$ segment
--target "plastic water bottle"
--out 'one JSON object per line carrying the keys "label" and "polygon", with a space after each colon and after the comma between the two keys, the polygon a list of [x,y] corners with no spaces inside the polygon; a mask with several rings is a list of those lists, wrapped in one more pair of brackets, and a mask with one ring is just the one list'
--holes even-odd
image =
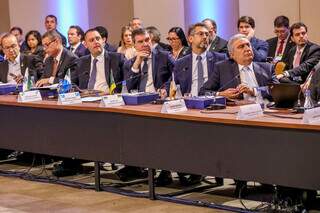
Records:
{"label": "plastic water bottle", "polygon": [[126,81],[124,81],[126,80],[122,81],[122,87],[121,94],[127,94],[128,92],[127,86],[126,85]]}
{"label": "plastic water bottle", "polygon": [[265,103],[262,96],[260,88],[256,88],[256,97],[255,101],[258,105],[259,103],[261,107],[263,110],[265,107]]}
{"label": "plastic water bottle", "polygon": [[314,108],[314,106],[313,102],[311,98],[311,92],[310,90],[306,90],[305,92],[305,96],[304,109],[309,109]]}
{"label": "plastic water bottle", "polygon": [[176,85],[176,90],[175,99],[181,99],[183,97],[182,94],[181,90],[180,85]]}

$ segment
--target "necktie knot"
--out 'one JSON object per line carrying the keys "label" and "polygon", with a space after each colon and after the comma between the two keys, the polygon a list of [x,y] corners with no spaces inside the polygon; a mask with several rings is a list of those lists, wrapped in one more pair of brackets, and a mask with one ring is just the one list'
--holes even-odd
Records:
{"label": "necktie knot", "polygon": [[99,61],[97,60],[99,59],[95,58],[94,57],[93,64],[95,64]]}
{"label": "necktie knot", "polygon": [[197,61],[201,61],[202,59],[202,58],[199,54],[196,58]]}

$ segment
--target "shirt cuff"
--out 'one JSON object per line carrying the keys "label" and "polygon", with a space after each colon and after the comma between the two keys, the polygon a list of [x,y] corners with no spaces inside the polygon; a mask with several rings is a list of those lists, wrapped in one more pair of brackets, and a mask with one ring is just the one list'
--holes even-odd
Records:
{"label": "shirt cuff", "polygon": [[139,73],[139,69],[134,69],[132,66],[131,70],[135,73]]}
{"label": "shirt cuff", "polygon": [[55,77],[50,77],[49,79],[49,83],[51,84],[55,83],[54,82]]}
{"label": "shirt cuff", "polygon": [[288,71],[286,71],[283,73],[285,77],[290,77],[290,75]]}

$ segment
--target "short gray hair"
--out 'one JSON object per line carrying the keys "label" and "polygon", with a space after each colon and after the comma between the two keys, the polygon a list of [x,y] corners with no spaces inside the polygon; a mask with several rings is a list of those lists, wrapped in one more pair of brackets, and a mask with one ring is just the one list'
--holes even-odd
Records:
{"label": "short gray hair", "polygon": [[229,54],[231,54],[233,51],[233,46],[235,41],[242,39],[246,39],[248,40],[247,36],[246,36],[242,34],[235,34],[237,35],[233,35],[229,40],[227,46]]}

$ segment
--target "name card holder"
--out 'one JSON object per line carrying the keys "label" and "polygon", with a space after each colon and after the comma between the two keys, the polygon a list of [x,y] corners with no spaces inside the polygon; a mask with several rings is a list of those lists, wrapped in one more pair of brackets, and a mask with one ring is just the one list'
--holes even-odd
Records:
{"label": "name card holder", "polygon": [[244,120],[256,118],[262,116],[263,116],[263,111],[260,104],[252,104],[248,105],[240,106],[240,109],[237,115],[237,119],[240,120]]}
{"label": "name card holder", "polygon": [[33,91],[20,92],[18,96],[18,102],[23,102],[21,103],[27,102],[42,101],[42,99],[41,94],[39,90],[31,90]]}
{"label": "name card holder", "polygon": [[58,104],[61,105],[66,105],[77,104],[82,103],[81,97],[79,92],[73,92],[71,93],[67,93],[59,94],[58,99]]}
{"label": "name card holder", "polygon": [[179,99],[179,100],[168,101],[163,104],[161,111],[161,113],[176,113],[183,112],[187,111],[187,108],[184,100],[183,99]]}
{"label": "name card holder", "polygon": [[125,105],[124,101],[122,97],[122,95],[110,95],[102,97],[100,104],[100,107],[112,107],[121,106]]}
{"label": "name card holder", "polygon": [[304,115],[303,113],[303,118],[302,122],[306,124],[320,124],[320,107],[316,107],[316,108],[305,110]]}

